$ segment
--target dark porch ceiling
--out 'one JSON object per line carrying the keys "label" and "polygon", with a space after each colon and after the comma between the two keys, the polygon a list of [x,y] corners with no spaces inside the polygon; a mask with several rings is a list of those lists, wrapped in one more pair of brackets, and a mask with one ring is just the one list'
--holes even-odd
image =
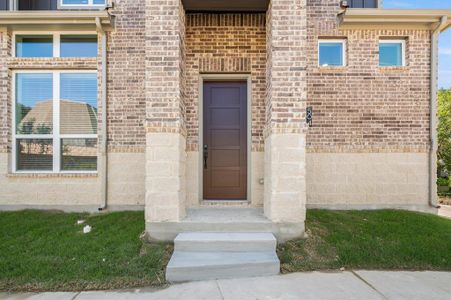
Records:
{"label": "dark porch ceiling", "polygon": [[264,12],[268,9],[269,0],[182,0],[184,7],[186,11],[212,11],[221,12],[226,11],[241,12]]}

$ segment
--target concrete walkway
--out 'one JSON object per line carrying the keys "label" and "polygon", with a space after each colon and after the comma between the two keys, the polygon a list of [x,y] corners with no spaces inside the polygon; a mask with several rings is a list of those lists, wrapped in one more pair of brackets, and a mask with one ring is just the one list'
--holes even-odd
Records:
{"label": "concrete walkway", "polygon": [[451,206],[449,205],[440,205],[440,208],[438,212],[438,215],[443,217],[450,218],[451,218]]}
{"label": "concrete walkway", "polygon": [[179,299],[188,300],[193,299],[220,300],[224,299],[251,300],[270,300],[319,299],[323,300],[332,299],[363,299],[367,300],[378,299],[425,299],[429,300],[444,299],[451,299],[451,272],[402,272],[362,271],[350,272],[346,271],[334,273],[314,272],[310,273],[297,273],[286,275],[256,278],[236,279],[196,282],[172,285],[165,289],[155,290],[145,288],[136,290],[65,293],[17,294],[0,294],[0,299],[16,300],[23,299],[42,300],[46,299],[51,300],[79,300],[96,299],[107,300],[144,299],[148,300],[159,299],[164,300]]}

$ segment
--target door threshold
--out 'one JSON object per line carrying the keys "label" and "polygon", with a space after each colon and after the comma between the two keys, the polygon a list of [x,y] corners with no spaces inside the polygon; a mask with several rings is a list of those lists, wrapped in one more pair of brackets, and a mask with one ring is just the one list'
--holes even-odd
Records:
{"label": "door threshold", "polygon": [[246,200],[202,200],[201,202],[201,206],[207,206],[226,207],[250,207],[250,201]]}

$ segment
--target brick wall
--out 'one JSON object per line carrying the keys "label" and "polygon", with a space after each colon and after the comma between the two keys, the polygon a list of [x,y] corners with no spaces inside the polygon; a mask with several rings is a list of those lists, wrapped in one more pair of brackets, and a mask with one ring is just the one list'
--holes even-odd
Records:
{"label": "brick wall", "polygon": [[10,54],[11,44],[11,36],[4,27],[2,31],[0,28],[0,153],[7,153],[10,142],[11,115],[9,112],[11,111],[10,98],[10,78],[7,65],[7,58]]}
{"label": "brick wall", "polygon": [[[308,105],[313,107],[314,112],[313,127],[308,130],[307,147],[310,152],[391,152],[426,151],[428,146],[429,130],[430,68],[430,33],[425,30],[337,30],[338,0],[308,0],[308,49],[307,56],[309,60],[307,77],[308,85]],[[325,68],[318,67],[317,47],[318,37],[347,38],[347,67]],[[407,38],[406,67],[394,68],[379,68],[378,43],[379,37]]]}
{"label": "brick wall", "polygon": [[289,133],[301,133],[305,132],[305,108],[307,95],[306,80],[306,35],[307,31],[306,8],[306,0],[275,0],[270,3],[267,15],[268,22],[267,31],[268,31],[267,40],[268,55],[267,60],[267,68],[266,129],[268,135],[270,132]]}
{"label": "brick wall", "polygon": [[306,0],[272,0],[268,9],[267,19],[268,25],[267,48],[268,54],[267,69],[266,117],[265,140],[264,175],[264,213],[271,220],[278,223],[288,223],[297,224],[297,235],[302,235],[304,230],[306,192],[305,167],[305,107],[307,98],[306,79],[306,55],[305,51],[306,41]]}
{"label": "brick wall", "polygon": [[116,0],[112,13],[115,17],[115,29],[108,36],[108,134],[110,151],[144,151],[145,141],[145,129],[144,125],[146,113],[145,78],[145,37],[146,33],[145,22],[145,0]]}
{"label": "brick wall", "polygon": [[159,222],[180,221],[185,214],[186,186],[185,182],[186,156],[185,89],[185,49],[184,45],[185,35],[185,14],[180,0],[146,1],[146,132],[146,165],[145,188],[146,222]]}
{"label": "brick wall", "polygon": [[184,12],[180,0],[168,0],[164,1],[146,1],[146,25],[145,29],[146,37],[146,127],[149,132],[185,132],[185,107],[183,66],[184,62]]}
{"label": "brick wall", "polygon": [[[428,158],[430,82],[430,32],[426,30],[379,30],[373,29],[339,30],[337,16],[339,9],[339,0],[308,0],[308,46],[307,50],[308,64],[307,80],[308,86],[308,105],[313,107],[313,127],[308,129],[306,165],[307,175],[307,207],[335,209],[355,209],[398,208],[428,211]],[[342,38],[347,40],[347,67],[318,67],[318,56],[317,49],[318,37],[329,38]],[[379,37],[406,39],[406,67],[379,68]]]}
{"label": "brick wall", "polygon": [[[109,152],[117,152],[110,155],[109,168],[111,172],[109,179],[109,203],[112,207],[124,205],[142,205],[144,201],[144,160],[145,132],[144,124],[146,103],[144,86],[145,82],[145,19],[144,0],[133,1],[125,0],[117,0],[112,12],[116,17],[114,32],[108,33],[108,77],[109,87],[108,102]],[[95,175],[52,174],[47,177],[9,174],[12,155],[6,154],[11,145],[12,100],[11,95],[11,71],[32,69],[57,70],[75,69],[86,70],[98,70],[98,87],[99,111],[98,126],[100,135],[102,107],[100,102],[101,96],[101,58],[95,58],[17,58],[11,57],[12,32],[7,32],[5,27],[0,29],[0,184],[3,188],[2,201],[1,205],[30,205],[42,207],[48,205],[66,207],[76,207],[97,208],[100,204],[100,190],[101,174]],[[28,187],[22,192],[17,192],[22,185]],[[99,54],[101,49],[99,38]]]}
{"label": "brick wall", "polygon": [[199,122],[198,99],[199,73],[250,73],[252,78],[252,145],[253,151],[261,151],[263,147],[263,129],[265,122],[265,110],[264,103],[265,91],[266,49],[265,14],[187,14],[186,19],[186,106],[187,128],[187,149],[192,151],[198,149],[198,132]]}

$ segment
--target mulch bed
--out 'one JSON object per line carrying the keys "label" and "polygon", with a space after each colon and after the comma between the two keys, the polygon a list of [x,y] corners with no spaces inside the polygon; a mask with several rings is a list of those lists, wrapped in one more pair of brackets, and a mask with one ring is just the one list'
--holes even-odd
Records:
{"label": "mulch bed", "polygon": [[445,205],[451,205],[451,197],[440,197],[439,199],[439,203]]}

